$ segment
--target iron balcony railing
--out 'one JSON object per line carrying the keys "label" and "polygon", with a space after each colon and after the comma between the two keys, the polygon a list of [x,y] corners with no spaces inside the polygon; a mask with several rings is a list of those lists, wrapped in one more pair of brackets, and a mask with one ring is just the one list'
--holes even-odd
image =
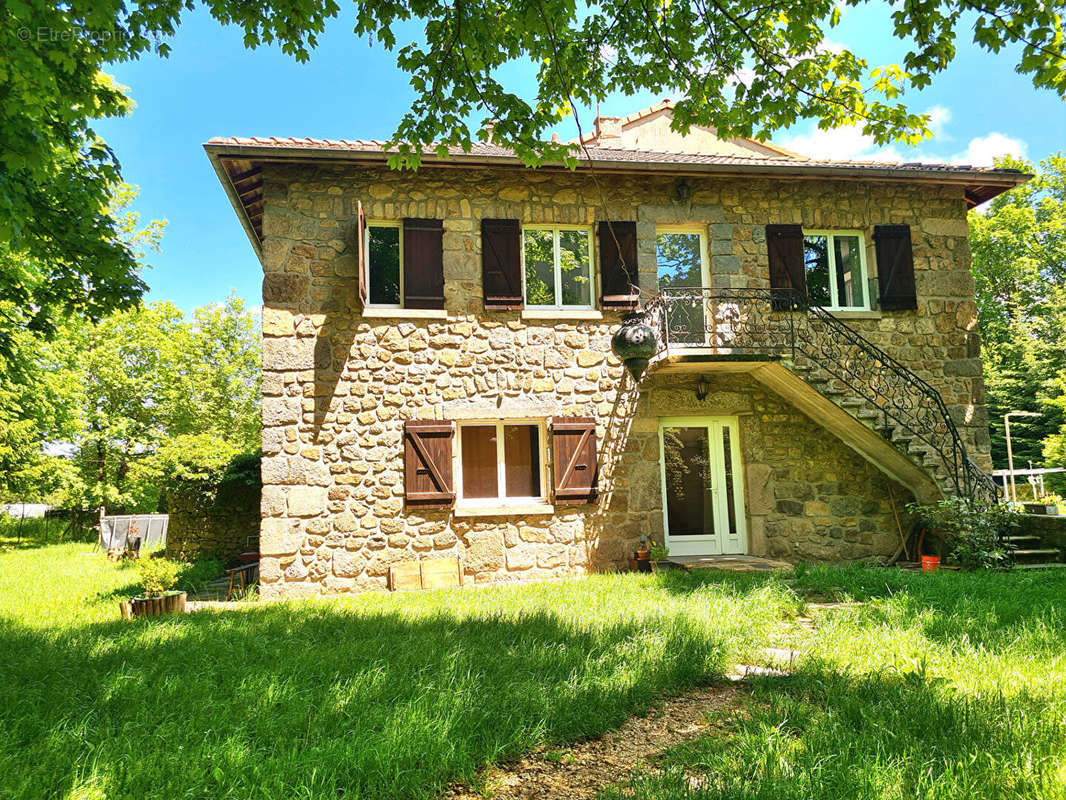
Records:
{"label": "iron balcony railing", "polygon": [[689,350],[739,357],[777,355],[796,363],[808,359],[883,414],[886,423],[897,424],[926,445],[943,467],[957,495],[985,508],[999,503],[997,484],[971,459],[941,394],[923,379],[826,310],[810,304],[806,297],[792,289],[666,287],[645,304],[642,314],[655,333],[658,354]]}

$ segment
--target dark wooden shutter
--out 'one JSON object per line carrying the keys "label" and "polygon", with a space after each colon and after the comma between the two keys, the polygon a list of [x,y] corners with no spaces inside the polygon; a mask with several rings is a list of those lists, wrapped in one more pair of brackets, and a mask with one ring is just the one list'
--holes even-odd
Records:
{"label": "dark wooden shutter", "polygon": [[448,507],[454,503],[455,497],[453,478],[453,449],[454,423],[446,420],[410,420],[405,422],[404,435],[405,500],[408,506],[423,507]]}
{"label": "dark wooden shutter", "polygon": [[880,307],[884,310],[908,310],[917,308],[913,255],[909,225],[880,225],[874,227],[874,236],[878,273],[880,300]]}
{"label": "dark wooden shutter", "polygon": [[617,309],[630,310],[635,309],[639,300],[639,281],[637,263],[637,239],[635,222],[605,222],[599,222],[598,233],[602,293],[601,304],[604,309]]}
{"label": "dark wooden shutter", "polygon": [[405,308],[420,309],[444,309],[444,288],[442,247],[443,225],[440,219],[428,219],[406,218],[403,222],[403,234],[404,256],[403,271],[404,277],[403,304]]}
{"label": "dark wooden shutter", "polygon": [[523,307],[521,264],[521,230],[519,220],[499,219],[482,219],[483,292],[486,309],[519,309]]}
{"label": "dark wooden shutter", "polygon": [[596,502],[598,474],[595,419],[586,417],[554,417],[551,422],[552,440],[554,500],[560,504],[580,504]]}
{"label": "dark wooden shutter", "polygon": [[[766,225],[766,234],[769,262],[770,285],[772,289],[794,289],[801,299],[806,297],[806,278],[804,264],[803,234],[801,225],[790,224],[788,225]],[[777,311],[794,309],[796,298],[791,292],[772,293],[772,309]]]}
{"label": "dark wooden shutter", "polygon": [[358,286],[359,295],[364,309],[368,301],[368,282],[366,240],[366,220],[361,201],[357,201],[357,218],[356,222],[357,248]]}

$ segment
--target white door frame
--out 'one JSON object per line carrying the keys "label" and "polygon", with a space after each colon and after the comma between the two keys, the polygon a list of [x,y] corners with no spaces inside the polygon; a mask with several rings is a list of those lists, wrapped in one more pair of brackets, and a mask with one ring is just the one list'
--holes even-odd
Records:
{"label": "white door frame", "polygon": [[[748,546],[743,469],[740,452],[738,418],[734,416],[688,416],[684,417],[664,417],[659,419],[658,433],[664,541],[673,556],[690,556],[733,554],[747,554]],[[714,500],[717,534],[703,536],[686,536],[671,544],[670,540],[664,440],[664,429],[671,427],[705,428],[708,432],[709,454],[714,477]],[[723,525],[728,523],[727,498],[722,490],[725,474],[720,443],[723,425],[730,429],[730,459],[732,470],[736,534],[735,541],[725,541],[729,537]]]}

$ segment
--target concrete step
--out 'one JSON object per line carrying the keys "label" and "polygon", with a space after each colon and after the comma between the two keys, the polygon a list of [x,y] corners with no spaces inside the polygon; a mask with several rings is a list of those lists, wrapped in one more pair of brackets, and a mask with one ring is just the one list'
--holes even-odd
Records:
{"label": "concrete step", "polygon": [[1058,562],[1050,562],[1048,563],[1032,563],[1016,564],[1014,569],[1025,569],[1029,570],[1048,569],[1061,569],[1066,568],[1066,563]]}
{"label": "concrete step", "polygon": [[1062,554],[1058,549],[1052,548],[1034,548],[1030,549],[1014,549],[1013,552],[1015,559],[1024,563],[1050,563],[1061,562]]}

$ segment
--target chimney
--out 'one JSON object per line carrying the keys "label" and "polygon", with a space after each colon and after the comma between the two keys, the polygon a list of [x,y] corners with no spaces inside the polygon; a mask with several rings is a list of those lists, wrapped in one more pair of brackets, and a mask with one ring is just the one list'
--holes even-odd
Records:
{"label": "chimney", "polygon": [[596,135],[597,143],[603,145],[619,144],[621,139],[622,131],[621,117],[611,117],[597,116],[595,120]]}

